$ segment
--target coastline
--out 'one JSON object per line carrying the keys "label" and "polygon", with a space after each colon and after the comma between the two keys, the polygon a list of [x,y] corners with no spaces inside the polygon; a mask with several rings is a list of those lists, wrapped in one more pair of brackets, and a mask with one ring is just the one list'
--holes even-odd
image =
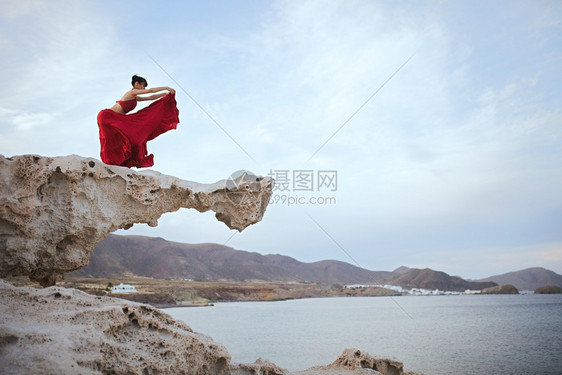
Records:
{"label": "coastline", "polygon": [[[263,302],[286,301],[298,299],[324,298],[335,297],[381,297],[418,296],[446,296],[463,294],[470,295],[479,295],[479,293],[468,293],[414,290],[399,290],[375,286],[347,287],[337,284],[330,285],[308,282],[276,282],[254,281],[243,282],[215,281],[168,280],[139,277],[103,278],[67,276],[58,283],[61,287],[74,288],[96,296],[109,296],[131,301],[148,304],[159,309],[191,307],[209,307],[215,303],[232,302]],[[137,289],[137,293],[110,293],[110,286],[119,283],[134,285]],[[19,286],[32,286],[39,287],[39,284],[30,281],[24,277],[10,278],[9,282]],[[521,291],[520,294],[532,294],[532,291]]]}
{"label": "coastline", "polygon": [[[90,294],[99,296],[108,295],[137,302],[150,304],[158,308],[206,306],[213,303],[220,302],[265,301],[279,301],[308,298],[370,296],[399,296],[403,294],[392,290],[376,287],[353,289],[345,288],[341,285],[327,285],[316,283],[279,282],[268,282],[258,281],[240,282],[218,281],[207,282],[179,280],[164,280],[140,277],[102,278],[76,277],[68,275],[57,284],[67,288],[75,288]],[[109,293],[110,285],[116,285],[120,283],[134,285],[138,293]],[[39,285],[23,278],[13,278],[9,281],[18,286],[37,286]]]}

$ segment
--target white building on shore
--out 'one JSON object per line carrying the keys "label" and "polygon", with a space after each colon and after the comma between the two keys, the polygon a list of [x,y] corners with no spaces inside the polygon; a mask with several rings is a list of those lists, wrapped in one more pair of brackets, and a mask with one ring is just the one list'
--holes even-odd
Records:
{"label": "white building on shore", "polygon": [[136,293],[138,292],[135,287],[135,286],[127,284],[120,283],[119,285],[115,286],[112,287],[112,289],[111,293]]}

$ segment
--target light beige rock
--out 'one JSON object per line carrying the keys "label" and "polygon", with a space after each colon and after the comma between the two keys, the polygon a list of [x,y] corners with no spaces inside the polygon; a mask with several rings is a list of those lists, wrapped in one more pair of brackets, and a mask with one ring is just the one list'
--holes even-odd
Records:
{"label": "light beige rock", "polygon": [[229,370],[230,355],[224,347],[205,335],[194,333],[186,324],[174,320],[168,315],[153,307],[110,297],[95,297],[77,290],[58,287],[39,289],[27,287],[15,287],[0,279],[0,373],[5,374],[160,374],[227,374]]}
{"label": "light beige rock", "polygon": [[98,160],[74,155],[63,157],[43,157],[35,155],[25,155],[8,158],[0,155],[0,277],[27,275],[44,286],[55,285],[57,275],[76,270],[87,265],[92,249],[111,232],[121,228],[129,228],[136,223],[145,223],[155,227],[161,215],[182,208],[192,208],[202,212],[213,210],[217,219],[225,223],[229,228],[241,231],[248,226],[262,220],[272,192],[274,179],[258,177],[246,173],[235,179],[226,179],[213,184],[201,184],[180,179],[150,170],[137,171],[124,167],[105,165]]}
{"label": "light beige rock", "polygon": [[378,374],[389,375],[400,375],[404,374],[403,369],[403,363],[391,359],[372,356],[365,352],[355,349],[345,349],[341,355],[331,365],[314,367],[304,371],[294,373],[294,375],[353,375],[374,375]]}
{"label": "light beige rock", "polygon": [[231,357],[224,346],[214,342],[210,337],[192,331],[185,323],[174,320],[167,314],[153,307],[117,298],[93,296],[77,290],[53,286],[48,288],[16,287],[0,279],[0,373],[5,375],[72,374],[99,375],[104,374],[140,374],[257,375],[371,375],[380,374],[393,375],[410,374],[402,372],[402,363],[389,359],[373,357],[366,353],[355,349],[346,349],[340,357],[330,365],[316,367],[303,371],[291,373],[267,360],[259,359],[250,364],[231,363]]}
{"label": "light beige rock", "polygon": [[259,358],[254,363],[250,364],[231,364],[229,371],[229,375],[291,375],[287,370],[281,368],[270,361]]}

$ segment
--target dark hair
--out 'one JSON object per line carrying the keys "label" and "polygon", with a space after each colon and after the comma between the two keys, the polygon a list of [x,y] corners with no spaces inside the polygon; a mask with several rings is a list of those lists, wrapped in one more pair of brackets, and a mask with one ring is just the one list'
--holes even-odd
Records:
{"label": "dark hair", "polygon": [[132,86],[134,86],[135,82],[138,82],[142,84],[146,87],[148,86],[146,79],[137,75],[133,75],[132,78]]}

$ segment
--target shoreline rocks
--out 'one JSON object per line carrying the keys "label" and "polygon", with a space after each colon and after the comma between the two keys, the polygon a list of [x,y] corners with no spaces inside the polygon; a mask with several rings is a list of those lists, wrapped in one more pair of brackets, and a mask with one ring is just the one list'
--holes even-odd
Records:
{"label": "shoreline rocks", "polygon": [[163,374],[223,374],[228,368],[231,357],[225,347],[215,342],[209,337],[192,331],[190,327],[153,307],[110,297],[97,297],[72,289],[57,287],[38,289],[30,287],[15,287],[0,279],[0,349],[0,362],[3,374],[101,374],[105,373],[122,374],[158,373]]}
{"label": "shoreline rocks", "polygon": [[33,375],[58,373],[63,374],[161,374],[266,375],[369,374],[415,374],[403,372],[403,363],[394,360],[376,357],[355,349],[346,349],[338,359],[329,365],[291,373],[266,360],[260,359],[251,364],[231,363],[231,357],[226,348],[206,335],[195,332],[186,324],[151,306],[105,296],[94,296],[78,290],[54,286],[41,289],[30,287],[17,287],[0,279],[0,364],[3,374],[20,374]]}

